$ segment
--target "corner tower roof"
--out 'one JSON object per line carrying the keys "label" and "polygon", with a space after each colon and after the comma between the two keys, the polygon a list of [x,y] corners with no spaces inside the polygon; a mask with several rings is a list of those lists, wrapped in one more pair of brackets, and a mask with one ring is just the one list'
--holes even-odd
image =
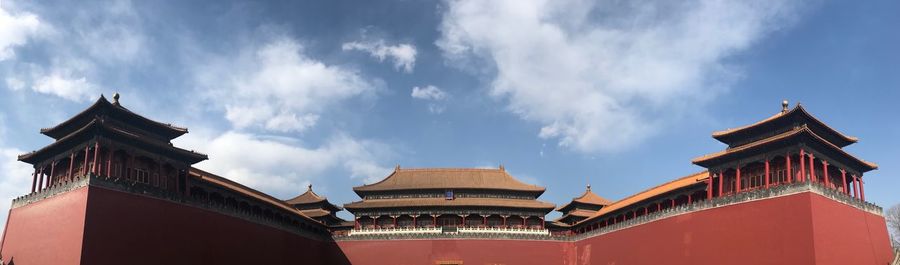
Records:
{"label": "corner tower roof", "polygon": [[135,113],[120,105],[118,101],[118,93],[114,97],[114,102],[109,102],[102,94],[96,102],[86,109],[67,120],[53,127],[41,129],[41,133],[58,140],[76,131],[92,121],[97,116],[106,115],[121,120],[127,120],[144,130],[152,132],[168,140],[174,139],[188,132],[186,128],[179,127],[151,120],[147,118]]}
{"label": "corner tower roof", "polygon": [[593,193],[589,184],[583,194],[575,198],[570,202],[556,209],[558,211],[562,211],[567,208],[577,203],[592,205],[602,206],[606,206],[612,203],[611,201]]}
{"label": "corner tower roof", "polygon": [[813,132],[829,142],[839,147],[843,147],[859,141],[856,137],[848,136],[832,128],[813,116],[799,103],[793,109],[787,110],[787,102],[784,102],[782,111],[758,122],[741,127],[714,132],[712,135],[715,139],[727,144],[731,147],[735,147],[744,144],[739,142],[749,136],[760,135],[777,130],[780,127],[796,127],[804,124],[808,126]]}

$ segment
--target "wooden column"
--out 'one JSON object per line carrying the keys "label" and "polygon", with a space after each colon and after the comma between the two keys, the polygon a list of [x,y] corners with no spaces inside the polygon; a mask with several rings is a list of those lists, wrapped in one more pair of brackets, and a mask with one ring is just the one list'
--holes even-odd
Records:
{"label": "wooden column", "polygon": [[815,177],[814,163],[814,159],[815,159],[814,155],[810,154],[809,155],[809,165],[810,177],[810,181],[814,183],[818,181],[816,175]]}
{"label": "wooden column", "polygon": [[721,197],[723,193],[723,184],[725,180],[724,177],[724,170],[720,170],[718,174],[719,183],[718,188],[718,196]]}
{"label": "wooden column", "polygon": [[68,171],[66,179],[69,181],[71,180],[73,171],[75,154],[73,151],[70,155],[70,162]]}
{"label": "wooden column", "polygon": [[735,193],[740,192],[741,188],[741,166],[739,163],[736,169],[736,186]]}
{"label": "wooden column", "polygon": [[805,172],[805,161],[806,157],[805,153],[803,149],[802,150],[801,148],[799,157],[800,165],[800,176],[798,177],[798,181],[800,182],[804,182],[805,180],[806,175]]}
{"label": "wooden column", "polygon": [[823,165],[823,173],[825,184],[826,187],[831,188],[828,171],[828,164],[825,160],[821,160],[821,161]]}
{"label": "wooden column", "polygon": [[38,174],[38,170],[39,169],[35,168],[35,172],[33,174],[33,180],[31,189],[31,193],[35,193],[36,192],[37,182]]}
{"label": "wooden column", "polygon": [[770,163],[768,158],[766,158],[765,165],[765,187],[767,190],[770,186]]}
{"label": "wooden column", "polygon": [[848,194],[847,184],[846,177],[846,171],[843,169],[841,169],[842,187],[842,189],[843,193]]}
{"label": "wooden column", "polygon": [[852,175],[851,180],[853,187],[853,197],[858,199],[859,197],[859,188],[856,175]]}
{"label": "wooden column", "polygon": [[865,201],[864,185],[864,181],[863,181],[862,177],[858,177],[858,180],[859,184],[858,184],[860,188],[860,199],[864,201]]}
{"label": "wooden column", "polygon": [[108,178],[112,177],[111,163],[113,159],[114,149],[110,148],[108,148],[107,163],[107,169],[105,173],[106,177]]}
{"label": "wooden column", "polygon": [[92,173],[96,175],[100,174],[99,173],[99,163],[98,165],[99,159],[99,142],[95,140],[94,154],[92,166]]}
{"label": "wooden column", "polygon": [[791,183],[793,178],[793,174],[791,164],[791,154],[788,152],[786,155],[786,172],[787,182],[790,183]]}
{"label": "wooden column", "polygon": [[417,215],[413,215],[415,216],[412,216],[412,227],[415,228],[417,227]]}
{"label": "wooden column", "polygon": [[708,174],[707,189],[707,199],[708,199],[712,197],[712,190],[713,184],[712,186],[713,178],[713,173],[709,172]]}
{"label": "wooden column", "polygon": [[38,174],[39,174],[39,177],[37,190],[39,191],[43,190],[43,184],[44,180],[43,179],[43,165],[41,165],[41,168]]}
{"label": "wooden column", "polygon": [[55,167],[56,161],[52,161],[54,162],[51,162],[51,168],[50,173],[47,178],[47,180],[46,187],[50,187],[53,182],[52,178],[53,178],[55,171]]}
{"label": "wooden column", "polygon": [[89,153],[89,146],[86,146],[85,148],[84,157],[82,165],[81,175],[82,177],[87,174],[88,161]]}

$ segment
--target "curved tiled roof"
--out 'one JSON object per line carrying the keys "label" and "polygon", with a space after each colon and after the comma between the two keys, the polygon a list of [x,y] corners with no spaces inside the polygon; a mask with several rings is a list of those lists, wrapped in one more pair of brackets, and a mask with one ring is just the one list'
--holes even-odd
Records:
{"label": "curved tiled roof", "polygon": [[584,193],[578,197],[574,198],[571,202],[557,208],[556,210],[559,211],[566,208],[574,203],[580,203],[584,204],[604,206],[608,205],[613,202],[609,200],[599,196],[592,192],[589,184]]}
{"label": "curved tiled roof", "polygon": [[522,208],[543,209],[552,210],[555,204],[535,200],[515,199],[487,198],[457,198],[450,200],[443,198],[403,198],[401,199],[371,199],[349,203],[343,206],[347,209],[359,209],[380,208],[403,207],[423,207],[446,206],[476,206],[493,207]]}
{"label": "curved tiled roof", "polygon": [[312,191],[312,185],[309,185],[307,191],[302,194],[288,200],[286,202],[293,205],[300,204],[305,204],[316,203],[326,201],[326,198],[318,195]]}
{"label": "curved tiled roof", "polygon": [[709,176],[708,171],[705,171],[693,174],[668,182],[635,194],[613,203],[603,208],[591,217],[583,221],[582,222],[619,210],[659,195],[699,183],[703,183]]}
{"label": "curved tiled roof", "polygon": [[146,125],[157,129],[170,139],[180,136],[188,132],[186,128],[174,126],[170,124],[163,123],[155,121],[133,112],[122,106],[118,102],[112,103],[107,100],[102,94],[99,99],[93,104],[79,113],[65,121],[55,126],[48,128],[42,128],[40,132],[55,139],[61,138],[77,130],[81,127],[76,123],[87,123],[90,115],[110,110],[115,111]]}
{"label": "curved tiled roof", "polygon": [[316,218],[329,215],[332,213],[328,211],[321,209],[310,209],[306,210],[300,210],[300,212],[307,216],[312,218]]}
{"label": "curved tiled roof", "polygon": [[372,184],[354,187],[353,191],[378,191],[401,190],[442,189],[458,189],[462,188],[473,189],[488,189],[522,191],[544,192],[545,188],[540,186],[527,184],[517,180],[506,172],[502,167],[498,169],[456,168],[437,168],[403,169],[397,167],[394,172],[382,181]]}
{"label": "curved tiled roof", "polygon": [[761,126],[780,119],[794,115],[801,115],[820,126],[832,134],[844,141],[848,144],[857,142],[858,138],[846,135],[836,130],[813,116],[803,108],[801,104],[798,103],[793,109],[780,112],[767,118],[752,124],[740,127],[715,132],[711,135],[716,139],[725,142],[723,139],[728,136],[743,131]]}
{"label": "curved tiled roof", "polygon": [[831,149],[864,166],[868,167],[869,170],[877,169],[877,164],[859,159],[851,155],[839,147],[815,134],[814,132],[804,125],[774,136],[763,139],[737,147],[706,155],[693,159],[691,163],[701,165],[708,161],[728,155],[748,150],[770,143],[800,135],[807,135],[818,141]]}

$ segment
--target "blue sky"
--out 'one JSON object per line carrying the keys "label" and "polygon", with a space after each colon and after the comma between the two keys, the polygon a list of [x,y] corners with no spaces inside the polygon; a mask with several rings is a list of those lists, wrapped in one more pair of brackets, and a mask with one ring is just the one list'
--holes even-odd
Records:
{"label": "blue sky", "polygon": [[157,120],[189,127],[191,133],[176,140],[177,145],[209,154],[210,159],[197,166],[284,199],[302,192],[309,183],[336,204],[358,200],[350,187],[382,179],[399,163],[402,167],[496,167],[501,164],[517,178],[549,188],[540,199],[561,205],[581,193],[587,183],[601,196],[616,200],[655,185],[703,169],[689,163],[692,158],[724,149],[709,133],[754,122],[780,111],[780,101],[800,102],[823,121],[862,141],[847,148],[853,155],[880,164],[881,168],[866,175],[866,198],[882,206],[898,204],[900,131],[896,116],[900,111],[900,42],[898,2],[751,1],[650,1],[638,3],[615,1],[423,1],[215,2],[130,2],[126,1],[71,3],[12,1],[0,2],[0,195],[6,201],[29,191],[30,167],[14,160],[16,155],[48,145],[51,139],[38,133],[85,108],[101,94],[122,93],[122,105]]}

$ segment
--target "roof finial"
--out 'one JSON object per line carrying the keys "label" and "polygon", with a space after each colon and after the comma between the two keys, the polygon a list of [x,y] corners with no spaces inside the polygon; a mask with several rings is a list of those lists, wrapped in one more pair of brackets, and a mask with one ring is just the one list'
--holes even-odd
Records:
{"label": "roof finial", "polygon": [[308,191],[312,191],[312,184],[308,184]]}
{"label": "roof finial", "polygon": [[788,108],[789,104],[788,99],[787,101],[786,99],[782,101],[782,113],[784,113],[788,111]]}
{"label": "roof finial", "polygon": [[113,96],[113,100],[114,100],[113,104],[118,105],[119,105],[119,101],[120,95],[118,92],[115,92]]}
{"label": "roof finial", "polygon": [[587,191],[591,191],[591,185],[589,184],[587,184],[586,189],[587,187]]}

